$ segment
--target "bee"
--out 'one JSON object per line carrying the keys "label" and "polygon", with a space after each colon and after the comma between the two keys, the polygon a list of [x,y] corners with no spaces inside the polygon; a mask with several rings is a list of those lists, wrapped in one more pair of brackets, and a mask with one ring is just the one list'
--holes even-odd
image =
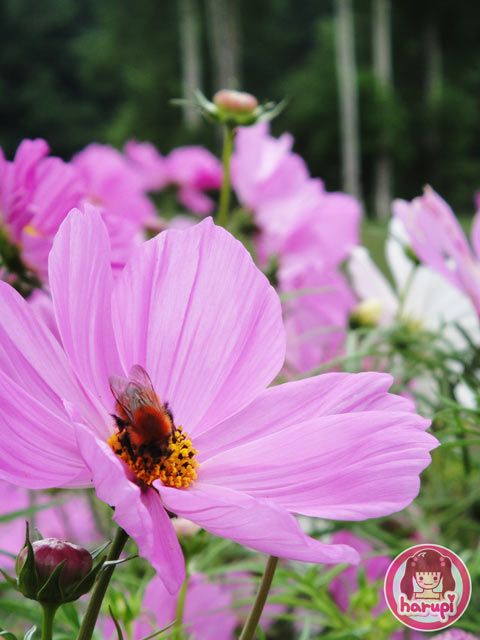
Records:
{"label": "bee", "polygon": [[169,439],[174,430],[174,419],[167,403],[162,403],[155,391],[149,376],[143,367],[135,365],[130,370],[128,379],[117,376],[110,376],[109,381],[111,390],[116,402],[116,413],[112,416],[117,424],[120,442],[128,451],[132,458],[142,456],[147,451],[154,459],[168,454],[168,445]]}

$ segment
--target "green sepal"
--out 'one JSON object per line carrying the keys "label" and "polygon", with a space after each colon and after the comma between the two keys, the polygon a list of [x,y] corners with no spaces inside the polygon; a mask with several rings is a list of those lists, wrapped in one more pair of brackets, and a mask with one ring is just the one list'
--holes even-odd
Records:
{"label": "green sepal", "polygon": [[6,640],[17,640],[17,637],[12,633],[5,630],[2,630],[0,627],[0,638],[4,638]]}
{"label": "green sepal", "polygon": [[94,549],[91,553],[92,560],[96,560],[97,557],[101,555],[103,551],[104,551],[110,546],[111,542],[111,540],[109,540],[101,545]]}
{"label": "green sepal", "polygon": [[71,602],[79,598],[86,593],[90,591],[98,575],[102,569],[107,557],[105,554],[100,559],[96,566],[94,566],[88,574],[79,582],[73,585],[63,593],[63,602]]}
{"label": "green sepal", "polygon": [[35,560],[33,548],[29,536],[29,525],[27,521],[26,526],[26,532],[24,548],[27,548],[27,557],[18,577],[18,589],[22,594],[31,599],[36,599],[39,581],[38,574],[35,565]]}
{"label": "green sepal", "polygon": [[58,564],[50,575],[48,579],[40,589],[36,595],[36,599],[38,602],[52,604],[61,604],[64,600],[64,595],[60,583],[61,573],[65,564],[65,560]]}

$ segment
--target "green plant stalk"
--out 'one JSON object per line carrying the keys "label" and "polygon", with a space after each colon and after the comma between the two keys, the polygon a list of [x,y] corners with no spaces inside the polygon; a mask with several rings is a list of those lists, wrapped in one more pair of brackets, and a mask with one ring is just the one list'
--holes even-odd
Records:
{"label": "green plant stalk", "polygon": [[[76,640],[91,640],[96,623],[106,591],[113,573],[115,569],[115,565],[111,565],[102,570],[95,585],[87,610]],[[123,529],[119,527],[112,543],[107,559],[107,561],[112,561],[118,559],[127,541],[129,536]]]}
{"label": "green plant stalk", "polygon": [[172,640],[180,640],[184,637],[182,629],[186,595],[188,584],[188,575],[184,581],[180,590],[177,602],[176,609],[175,623],[173,627],[173,631]]}
{"label": "green plant stalk", "polygon": [[267,562],[263,576],[253,605],[241,634],[238,640],[252,640],[265,605],[272,582],[273,578],[278,562],[278,558],[270,556]]}
{"label": "green plant stalk", "polygon": [[57,611],[59,607],[57,604],[42,604],[43,615],[42,624],[42,631],[41,640],[52,640],[53,636],[53,622]]}
{"label": "green plant stalk", "polygon": [[232,127],[225,125],[224,128],[222,157],[223,175],[220,197],[219,208],[217,218],[217,224],[224,227],[228,225],[231,190],[231,159],[233,151],[234,131]]}

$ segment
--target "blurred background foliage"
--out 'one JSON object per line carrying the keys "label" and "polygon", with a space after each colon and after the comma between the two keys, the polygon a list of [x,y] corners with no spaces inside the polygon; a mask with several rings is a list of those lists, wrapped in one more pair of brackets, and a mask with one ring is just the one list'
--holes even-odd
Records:
{"label": "blurred background foliage", "polygon": [[[153,141],[164,154],[176,145],[198,142],[216,149],[217,142],[210,129],[199,123],[196,115],[172,106],[169,100],[187,94],[197,84],[208,96],[225,83],[253,92],[262,100],[288,98],[288,106],[274,125],[274,132],[293,131],[297,151],[304,156],[313,174],[323,177],[329,190],[342,189],[341,131],[337,74],[336,13],[341,0],[172,0],[3,0],[0,4],[0,144],[9,155],[23,137],[45,136],[55,153],[67,157],[93,140],[121,145],[129,138]],[[417,195],[428,181],[463,215],[473,211],[473,194],[480,185],[480,50],[478,39],[480,4],[438,0],[387,2],[390,10],[388,44],[392,60],[390,82],[380,83],[374,66],[375,0],[348,0],[351,6],[356,70],[354,80],[358,99],[361,190],[369,212],[374,212],[375,166],[380,153],[389,158],[392,174],[391,195],[409,198]]]}

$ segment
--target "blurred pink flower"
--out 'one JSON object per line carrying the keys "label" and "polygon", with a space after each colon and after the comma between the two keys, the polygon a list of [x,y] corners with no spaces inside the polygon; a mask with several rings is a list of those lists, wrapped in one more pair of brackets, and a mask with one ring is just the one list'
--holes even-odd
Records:
{"label": "blurred pink flower", "polygon": [[169,183],[178,186],[178,198],[185,208],[199,214],[207,214],[213,211],[215,204],[213,200],[204,193],[204,191],[219,189],[222,181],[222,166],[218,159],[205,148],[198,146],[186,146],[177,148],[170,152],[166,158],[166,169]]}
{"label": "blurred pink flower", "polygon": [[101,535],[97,529],[88,500],[83,492],[64,492],[54,495],[37,492],[30,492],[24,488],[16,486],[4,481],[0,481],[0,515],[2,516],[33,507],[59,502],[54,506],[37,510],[32,516],[19,515],[13,519],[0,524],[0,568],[11,569],[14,565],[14,558],[22,548],[25,538],[25,521],[28,519],[32,525],[38,529],[44,537],[52,537],[71,542],[80,543],[86,546],[99,543]]}
{"label": "blurred pink flower", "polygon": [[[435,636],[435,640],[479,640],[479,636],[470,633],[461,629],[452,628],[440,634]],[[419,637],[422,634],[418,634]]]}
{"label": "blurred pink flower", "polygon": [[48,153],[48,144],[43,139],[30,140],[26,139],[20,144],[12,161],[7,161],[0,147],[0,225],[6,227],[11,241],[15,243],[19,242],[23,228],[28,224],[33,215],[31,204],[33,194],[38,182],[37,172],[39,163]]}
{"label": "blurred pink flower", "polygon": [[352,533],[346,530],[335,533],[332,537],[332,543],[347,544],[356,549],[362,558],[361,564],[356,567],[348,567],[340,574],[332,580],[329,586],[329,592],[340,608],[345,612],[348,610],[351,597],[358,591],[358,576],[360,568],[364,569],[366,577],[369,583],[374,583],[378,581],[379,585],[378,591],[379,601],[372,613],[378,615],[387,609],[383,591],[383,582],[388,568],[392,560],[387,556],[372,555],[373,547],[366,541]]}
{"label": "blurred pink flower", "polygon": [[[183,617],[183,626],[188,636],[200,640],[233,640],[238,620],[233,608],[233,595],[232,590],[228,584],[222,584],[209,581],[205,575],[197,573],[189,577],[184,606]],[[141,618],[135,623],[134,636],[135,640],[139,640],[152,633],[169,625],[175,620],[178,596],[169,594],[159,577],[155,577],[148,585],[144,597]],[[165,637],[170,637],[167,631]]]}
{"label": "blurred pink flower", "polygon": [[131,252],[143,239],[143,229],[156,220],[156,212],[153,204],[144,192],[144,182],[140,175],[120,152],[112,147],[95,143],[88,146],[73,158],[72,162],[82,176],[85,183],[85,193],[84,202],[99,206],[102,210],[102,215],[110,236],[112,251],[112,265],[121,268],[127,261]]}
{"label": "blurred pink flower", "polygon": [[342,353],[350,315],[356,303],[355,297],[351,291],[345,278],[337,269],[322,269],[318,263],[307,262],[284,266],[278,271],[279,291],[283,297],[283,304],[287,341],[286,368],[292,373],[305,373],[316,368]]}
{"label": "blurred pink flower", "polygon": [[141,143],[134,140],[129,140],[125,146],[125,154],[131,165],[138,173],[141,179],[143,187],[146,191],[157,191],[163,189],[166,185],[168,181],[166,158],[162,156],[153,144],[148,142]]}
{"label": "blurred pink flower", "polygon": [[85,191],[85,185],[78,171],[71,165],[56,157],[49,157],[42,160],[39,164],[36,175],[37,184],[33,192],[30,208],[33,214],[29,223],[23,230],[21,236],[21,248],[23,260],[43,279],[48,278],[48,255],[51,249],[54,236],[69,211],[80,203]]}
{"label": "blurred pink flower", "polygon": [[[295,197],[310,177],[305,163],[301,157],[292,152],[293,138],[290,134],[286,133],[277,139],[269,135],[269,126],[265,123],[261,123],[254,126],[238,128],[235,140],[235,150],[232,160],[232,183],[239,199],[244,207],[255,212],[259,211],[263,206],[290,196]],[[316,181],[319,189],[324,189],[321,181]]]}
{"label": "blurred pink flower", "polygon": [[345,194],[326,192],[321,181],[310,177],[304,161],[292,151],[293,138],[287,133],[277,139],[269,135],[268,126],[263,124],[238,130],[235,153],[232,162],[232,182],[242,205],[253,212],[255,221],[260,230],[257,246],[260,261],[265,264],[270,256],[276,255],[282,262],[291,261],[298,262],[315,260],[327,266],[336,266],[347,257],[353,247],[358,241],[361,207],[355,199]]}
{"label": "blurred pink flower", "polygon": [[[275,556],[310,562],[357,562],[358,553],[346,545],[328,545],[304,535],[292,513],[332,519],[362,519],[394,513],[409,504],[419,492],[419,474],[430,462],[429,452],[438,442],[425,431],[428,421],[416,415],[407,399],[387,393],[393,379],[386,374],[330,374],[267,388],[283,365],[285,337],[278,297],[241,243],[208,219],[185,231],[168,230],[141,246],[114,282],[111,266],[109,237],[98,211],[71,212],[57,234],[49,260],[49,284],[63,349],[18,293],[5,283],[0,283],[2,313],[0,319],[0,412],[3,434],[0,444],[0,476],[27,488],[95,486],[98,497],[115,508],[114,518],[137,543],[140,554],[151,562],[170,594],[176,592],[184,578],[183,556],[167,512],[189,519],[211,533]],[[158,459],[170,475],[163,478],[138,454],[135,474],[113,450],[115,401],[109,383],[111,374],[127,376],[135,364],[145,368],[160,399],[167,401],[175,419],[194,440],[189,451],[199,461],[198,477],[179,475],[188,488],[176,489],[174,458],[180,433],[177,425],[168,452]]]}
{"label": "blurred pink flower", "polygon": [[480,211],[474,218],[471,235],[473,250],[471,249],[463,231],[455,215],[449,206],[431,187],[427,186],[424,190],[424,194],[410,202],[402,200],[396,200],[393,205],[394,213],[404,224],[414,251],[420,260],[443,276],[451,283],[469,296],[478,313],[480,313]]}
{"label": "blurred pink flower", "polygon": [[86,200],[105,209],[108,213],[117,217],[126,223],[130,221],[139,224],[144,224],[151,218],[155,218],[155,209],[149,198],[145,196],[143,183],[142,179],[124,156],[117,150],[110,146],[93,143],[74,156],[72,163],[79,171],[85,181],[86,195]]}

